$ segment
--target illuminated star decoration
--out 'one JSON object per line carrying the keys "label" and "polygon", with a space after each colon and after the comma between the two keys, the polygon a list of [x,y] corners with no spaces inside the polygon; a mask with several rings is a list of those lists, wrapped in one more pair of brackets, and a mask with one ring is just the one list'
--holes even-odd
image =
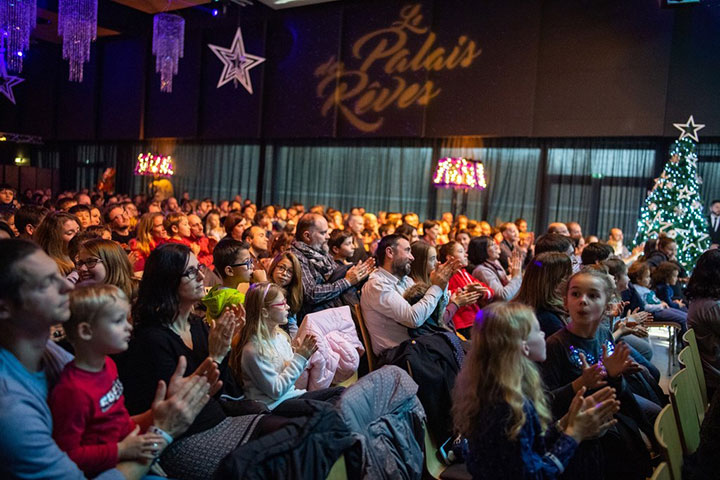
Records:
{"label": "illuminated star decoration", "polygon": [[252,86],[249,74],[249,70],[264,62],[265,58],[246,53],[242,36],[241,28],[238,27],[231,46],[229,49],[214,45],[208,45],[213,52],[223,63],[223,70],[216,88],[219,88],[232,80],[236,88],[239,81],[249,93],[253,94]]}
{"label": "illuminated star decoration", "polygon": [[699,142],[697,132],[706,126],[703,124],[695,124],[692,114],[688,120],[686,124],[674,123],[674,127],[678,129],[682,132],[679,139],[682,139],[688,137],[695,141],[695,142]]}
{"label": "illuminated star decoration", "polygon": [[690,200],[694,192],[690,189],[689,189],[687,185],[685,185],[680,189],[678,191],[678,200]]}
{"label": "illuminated star decoration", "polygon": [[0,49],[0,92],[10,100],[14,104],[16,103],[12,87],[24,81],[22,78],[9,75],[7,72],[4,57],[4,49]]}

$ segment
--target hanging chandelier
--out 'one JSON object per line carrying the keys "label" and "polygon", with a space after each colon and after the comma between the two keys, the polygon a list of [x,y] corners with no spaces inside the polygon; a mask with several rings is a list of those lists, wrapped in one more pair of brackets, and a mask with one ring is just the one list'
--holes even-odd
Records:
{"label": "hanging chandelier", "polygon": [[184,30],[185,22],[183,18],[177,15],[165,13],[161,13],[154,16],[152,53],[156,56],[156,72],[160,73],[161,85],[160,91],[164,92],[171,93],[173,76],[178,72],[179,59],[183,57],[184,45]]}
{"label": "hanging chandelier", "polygon": [[30,34],[35,27],[37,22],[37,5],[36,0],[4,0],[0,2],[0,30],[5,40],[6,52],[6,64],[9,69],[16,72],[21,72],[22,70],[24,56],[30,45]]}
{"label": "hanging chandelier", "polygon": [[58,7],[58,34],[63,37],[63,58],[69,60],[69,81],[83,82],[83,65],[90,60],[90,43],[96,39],[97,33],[97,11],[98,5],[97,0],[59,0]]}

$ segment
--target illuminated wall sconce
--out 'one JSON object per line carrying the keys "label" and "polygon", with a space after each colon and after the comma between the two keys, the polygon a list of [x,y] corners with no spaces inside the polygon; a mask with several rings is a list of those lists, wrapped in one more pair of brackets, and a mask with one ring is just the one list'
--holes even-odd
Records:
{"label": "illuminated wall sconce", "polygon": [[26,157],[18,156],[14,158],[14,161],[15,165],[20,166],[29,166],[30,164],[30,159]]}

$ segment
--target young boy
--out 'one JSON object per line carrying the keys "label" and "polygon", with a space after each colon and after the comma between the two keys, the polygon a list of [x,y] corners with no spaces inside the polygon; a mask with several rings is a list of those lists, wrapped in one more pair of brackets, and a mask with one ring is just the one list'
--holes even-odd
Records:
{"label": "young boy", "polygon": [[352,233],[348,230],[333,230],[328,241],[329,252],[336,262],[341,265],[350,265],[349,259],[353,257],[356,248],[354,242]]}
{"label": "young boy", "polygon": [[230,237],[224,237],[215,247],[213,254],[213,262],[216,273],[222,278],[222,284],[213,287],[202,300],[207,310],[206,318],[209,322],[218,318],[226,308],[244,304],[246,291],[254,271],[252,258],[250,254],[250,246],[246,243],[238,241]]}
{"label": "young boy", "polygon": [[665,261],[660,263],[651,274],[655,292],[660,300],[673,308],[687,311],[685,307],[684,302],[680,299],[673,299],[673,288],[677,283],[680,270],[680,267],[674,263],[669,261]]}
{"label": "young boy", "polygon": [[132,327],[128,321],[129,304],[123,292],[115,286],[106,284],[78,288],[71,293],[70,300],[71,317],[64,325],[67,337],[75,349],[75,359],[66,366],[49,398],[49,403],[53,418],[53,437],[58,444],[88,477],[93,477],[125,460],[151,462],[167,444],[160,433],[139,433],[140,428],[129,414],[124,404],[123,387],[119,379],[115,363],[108,355],[120,353],[127,349]]}

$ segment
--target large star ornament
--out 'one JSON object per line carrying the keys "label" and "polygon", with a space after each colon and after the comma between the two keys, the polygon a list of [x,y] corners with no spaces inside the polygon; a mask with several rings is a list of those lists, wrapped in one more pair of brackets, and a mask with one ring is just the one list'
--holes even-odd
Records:
{"label": "large star ornament", "polygon": [[696,142],[700,142],[697,133],[697,132],[706,126],[703,124],[695,124],[692,114],[686,123],[684,124],[677,123],[673,124],[675,128],[679,129],[682,132],[679,139],[682,139],[688,137]]}
{"label": "large star ornament", "polygon": [[24,81],[22,78],[14,76],[10,76],[7,72],[5,63],[4,59],[4,55],[2,55],[3,50],[0,50],[0,93],[7,97],[14,105],[16,103],[12,87]]}
{"label": "large star ornament", "polygon": [[216,88],[220,88],[231,80],[237,88],[238,81],[250,94],[254,94],[249,74],[249,70],[264,62],[265,58],[246,53],[242,36],[241,28],[238,27],[230,49],[210,44],[209,47],[213,52],[223,63],[223,70]]}

